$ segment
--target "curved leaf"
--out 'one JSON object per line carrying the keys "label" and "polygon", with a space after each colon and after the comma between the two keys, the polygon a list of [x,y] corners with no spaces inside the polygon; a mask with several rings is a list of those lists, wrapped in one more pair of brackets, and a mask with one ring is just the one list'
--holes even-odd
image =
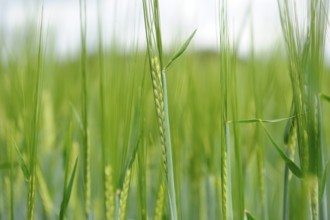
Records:
{"label": "curved leaf", "polygon": [[261,121],[261,124],[265,131],[268,137],[272,143],[276,150],[285,162],[288,167],[293,174],[298,177],[301,178],[303,177],[303,173],[299,167],[289,158],[287,156],[275,141],[272,137],[267,129],[263,123]]}
{"label": "curved leaf", "polygon": [[65,191],[64,192],[62,201],[61,205],[60,214],[60,219],[64,219],[64,217],[70,198],[73,184],[76,171],[77,166],[78,158],[76,158],[75,164],[72,172],[68,186],[65,187]]}
{"label": "curved leaf", "polygon": [[197,30],[197,28],[189,37],[180,48],[173,56],[169,61],[165,68],[165,69],[169,68],[169,67],[178,57],[182,55],[182,53],[186,50],[194,36]]}

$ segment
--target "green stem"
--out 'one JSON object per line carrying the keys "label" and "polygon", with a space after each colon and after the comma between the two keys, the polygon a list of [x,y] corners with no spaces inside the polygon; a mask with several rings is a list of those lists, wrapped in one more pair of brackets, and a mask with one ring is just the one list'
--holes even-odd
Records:
{"label": "green stem", "polygon": [[[109,197],[107,197],[107,179],[112,178],[106,176],[107,170],[107,162],[106,158],[107,154],[106,149],[105,129],[105,125],[106,117],[105,119],[104,92],[104,60],[103,43],[102,30],[101,7],[101,0],[98,0],[98,38],[99,36],[98,42],[99,64],[99,76],[100,74],[99,81],[100,103],[100,107],[101,115],[100,113],[101,133],[101,139],[102,161],[102,166],[103,187],[104,193],[103,193],[105,219],[110,219],[114,216],[111,216],[111,208],[106,204],[110,204]],[[111,176],[111,173],[107,174]]]}
{"label": "green stem", "polygon": [[90,207],[90,153],[89,144],[88,121],[88,112],[87,107],[88,109],[87,92],[87,74],[86,65],[87,61],[86,40],[86,0],[80,0],[80,20],[81,42],[82,51],[81,56],[81,69],[82,79],[81,83],[82,95],[82,109],[83,131],[83,137],[84,165],[84,188],[85,210],[85,215],[87,219],[89,219]]}
{"label": "green stem", "polygon": [[177,216],[176,197],[175,187],[174,174],[173,161],[172,152],[171,141],[170,130],[170,126],[168,108],[168,102],[167,91],[166,78],[165,71],[164,69],[161,73],[162,84],[164,99],[165,124],[165,133],[166,141],[165,145],[166,149],[167,156],[166,154],[167,160],[167,172],[168,188],[169,204],[170,210],[171,220],[176,220],[178,215]]}
{"label": "green stem", "polygon": [[[242,168],[242,158],[241,154],[239,132],[239,128],[237,124],[234,124],[233,127],[234,145],[235,161],[236,173],[238,182],[236,190],[238,191],[238,214],[237,216],[239,220],[243,220],[244,218],[244,178]],[[237,120],[238,116],[237,108],[238,109],[239,109],[238,105],[237,96],[237,78],[236,65],[237,53],[235,50],[233,57],[234,57],[233,64],[232,85],[233,85],[231,96],[233,101],[232,102],[232,114],[233,120]],[[228,123],[227,121],[227,126],[229,126]]]}
{"label": "green stem", "polygon": [[230,150],[230,130],[229,125],[227,122],[225,126],[226,130],[226,146],[225,144],[226,150],[226,161],[227,167],[226,165],[227,181],[227,202],[228,214],[227,219],[233,219],[232,198],[232,192],[231,175]]}
{"label": "green stem", "polygon": [[14,146],[10,145],[10,212],[11,220],[14,220],[14,169],[13,152],[13,147]]}
{"label": "green stem", "polygon": [[39,120],[40,102],[41,79],[41,73],[42,53],[42,49],[43,27],[43,4],[42,6],[41,19],[40,23],[39,42],[38,48],[37,67],[36,78],[35,89],[33,95],[33,113],[32,130],[31,128],[32,135],[32,139],[30,142],[30,162],[29,171],[30,171],[28,191],[28,219],[30,220],[34,219],[35,194],[35,190],[36,186],[35,181],[36,169],[37,155],[38,129]]}
{"label": "green stem", "polygon": [[284,182],[283,202],[283,217],[282,215],[283,220],[288,220],[289,218],[289,169],[287,165],[285,165]]}
{"label": "green stem", "polygon": [[[323,137],[323,133],[322,124],[323,126],[322,119],[323,117],[321,107],[321,103],[320,96],[317,100],[317,114],[318,118],[319,142],[320,149],[319,154],[320,160],[319,165],[320,169],[319,176],[319,183],[321,183],[324,170],[325,168],[326,170],[325,163],[325,159]],[[319,207],[320,219],[323,220],[327,220],[328,218],[327,199],[326,185],[325,183],[324,188],[323,195],[320,200],[319,203]],[[320,184],[319,186],[319,194],[320,192]]]}

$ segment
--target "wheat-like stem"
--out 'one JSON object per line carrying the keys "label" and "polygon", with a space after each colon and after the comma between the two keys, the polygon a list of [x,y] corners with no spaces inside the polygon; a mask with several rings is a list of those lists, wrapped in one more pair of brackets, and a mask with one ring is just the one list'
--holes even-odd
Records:
{"label": "wheat-like stem", "polygon": [[[85,161],[84,170],[84,181],[85,185],[84,187],[85,205],[85,214],[87,218],[89,218],[90,206],[90,187],[91,182],[90,175],[90,150],[89,143],[88,141],[85,147],[84,154]],[[85,140],[87,141],[88,139],[88,131],[87,129],[87,133],[85,136]]]}
{"label": "wheat-like stem", "polygon": [[113,218],[114,210],[114,205],[111,200],[113,199],[114,204],[114,197],[113,193],[111,173],[111,169],[110,165],[107,165],[106,137],[105,130],[106,130],[106,126],[105,119],[106,121],[105,112],[105,100],[104,91],[105,85],[104,81],[105,76],[104,65],[104,56],[103,43],[102,30],[101,7],[101,0],[98,0],[98,8],[97,6],[98,12],[98,42],[99,64],[99,83],[100,105],[100,128],[102,155],[103,181],[104,199],[104,208],[106,219],[108,220]]}
{"label": "wheat-like stem", "polygon": [[42,51],[43,25],[43,5],[42,7],[39,36],[38,55],[37,64],[36,81],[33,96],[33,113],[32,130],[31,128],[32,135],[32,139],[30,142],[30,173],[28,189],[28,214],[27,216],[29,220],[35,219],[34,218],[35,192],[36,184],[35,186],[36,178],[36,172],[37,154],[38,134],[37,130],[39,123],[40,100],[41,80],[41,73]]}
{"label": "wheat-like stem", "polygon": [[258,179],[258,188],[259,192],[260,204],[262,212],[262,216],[266,217],[266,210],[265,190],[264,171],[264,163],[263,152],[259,145],[258,147],[257,152],[257,169],[258,175],[257,173]]}
{"label": "wheat-like stem", "polygon": [[89,218],[90,208],[90,150],[89,141],[88,120],[88,116],[87,83],[87,70],[86,65],[87,61],[86,40],[86,27],[87,29],[86,20],[86,0],[80,0],[80,20],[81,42],[81,46],[82,50],[81,57],[81,77],[82,75],[81,85],[82,101],[81,99],[82,107],[81,105],[82,111],[82,121],[83,125],[82,138],[84,165],[84,199],[85,215],[87,219]]}
{"label": "wheat-like stem", "polygon": [[29,179],[29,185],[28,190],[29,188],[28,197],[28,219],[30,220],[34,219],[34,205],[35,189],[35,175],[33,174],[32,176],[32,173]]}
{"label": "wheat-like stem", "polygon": [[221,191],[222,199],[222,219],[233,219],[232,206],[231,176],[230,157],[230,132],[228,123],[229,101],[230,96],[229,90],[231,83],[231,79],[230,75],[233,69],[232,67],[231,52],[229,37],[228,25],[227,8],[227,0],[221,0],[219,4],[219,16],[220,34],[219,32],[220,40],[220,97],[221,102],[220,117],[220,138],[221,160],[221,185],[222,193]]}

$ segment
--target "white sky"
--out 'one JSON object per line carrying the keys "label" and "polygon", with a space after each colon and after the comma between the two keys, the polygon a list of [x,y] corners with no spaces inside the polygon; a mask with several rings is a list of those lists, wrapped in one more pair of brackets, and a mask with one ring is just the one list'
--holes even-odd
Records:
{"label": "white sky", "polygon": [[[198,29],[197,33],[192,43],[194,48],[209,49],[217,49],[216,24],[216,4],[217,0],[159,0],[162,26],[163,40],[165,45],[176,45],[183,41],[194,29]],[[247,16],[247,9],[252,1],[252,9],[255,45],[256,51],[262,51],[277,47],[278,43],[282,36],[278,13],[277,0],[228,0],[229,5],[230,28],[234,39],[241,33],[240,53],[244,55],[248,53],[251,44],[250,36],[251,24],[250,20],[251,16]],[[125,49],[131,48],[134,43],[138,42],[139,47],[145,47],[145,40],[142,11],[142,0],[101,0],[102,4],[103,28],[105,44],[109,44],[112,35],[115,34],[119,40],[120,45]],[[79,0],[45,0],[45,10],[44,14],[47,31],[55,31],[55,38],[56,40],[55,49],[62,54],[73,53],[79,49],[80,43]],[[4,29],[4,33],[11,33],[17,29],[22,29],[28,17],[32,17],[36,22],[40,14],[40,0],[0,0],[0,24]],[[89,48],[94,48],[97,43],[97,0],[87,0],[87,39]]]}

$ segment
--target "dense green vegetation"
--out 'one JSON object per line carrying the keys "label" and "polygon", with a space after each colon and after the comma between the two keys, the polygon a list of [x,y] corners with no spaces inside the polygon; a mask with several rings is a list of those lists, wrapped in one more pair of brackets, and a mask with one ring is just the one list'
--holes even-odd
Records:
{"label": "dense green vegetation", "polygon": [[193,40],[194,33],[173,50],[163,49],[160,22],[158,1],[142,0],[146,33],[147,47],[143,51],[136,49],[127,51],[117,47],[105,48],[103,44],[101,24],[103,18],[99,17],[99,44],[96,52],[88,51],[86,44],[85,0],[80,0],[81,24],[81,53],[66,59],[57,57],[50,49],[51,42],[45,40],[41,18],[31,31],[24,32],[19,36],[26,40],[14,45],[5,45],[0,34],[0,47],[12,48],[12,52],[1,57],[0,70],[0,219],[225,219],[327,219],[329,215],[329,181],[326,177],[330,150],[330,104],[330,71],[324,58],[328,16],[328,0],[308,1],[308,15],[301,24],[294,16],[301,13],[289,1],[279,0],[279,8],[283,30],[283,43],[266,53],[258,54],[251,50],[250,56],[243,58],[238,56],[236,42],[230,39],[226,1],[219,1],[219,50],[206,52],[189,49],[189,42]]}

